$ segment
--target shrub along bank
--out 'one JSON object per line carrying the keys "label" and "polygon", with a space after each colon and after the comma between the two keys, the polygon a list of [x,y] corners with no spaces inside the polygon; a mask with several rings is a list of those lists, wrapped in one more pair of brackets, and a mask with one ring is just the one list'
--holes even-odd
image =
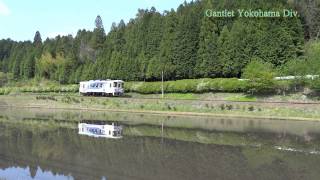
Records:
{"label": "shrub along bank", "polygon": [[79,88],[79,85],[75,84],[76,85],[60,85],[62,86],[55,85],[44,87],[46,86],[34,86],[16,87],[6,87],[0,88],[0,95],[5,95],[13,93],[48,93],[67,92],[78,92]]}
{"label": "shrub along bank", "polygon": [[[167,81],[163,83],[164,93],[195,93],[218,92],[224,92],[235,93],[240,92],[244,93],[257,94],[261,93],[280,94],[284,94],[287,92],[293,92],[305,87],[310,87],[310,89],[314,89],[315,91],[320,90],[316,85],[320,83],[320,79],[314,80],[313,81],[300,79],[301,80],[274,81],[266,86],[266,83],[257,83],[257,81],[245,80],[241,80],[234,78],[217,78],[215,79],[206,78],[202,79],[189,79],[173,81]],[[42,85],[36,86],[34,85],[18,87],[19,86],[4,87],[0,88],[0,95],[5,95],[13,93],[48,93],[67,92],[74,93],[78,92],[79,85],[75,84],[71,85],[62,85],[52,84],[50,85]],[[134,92],[144,94],[157,94],[161,93],[162,89],[162,82],[125,82],[125,92]],[[257,87],[261,85],[261,88]]]}
{"label": "shrub along bank", "polygon": [[[193,93],[216,92],[244,92],[248,90],[248,83],[245,81],[240,81],[235,78],[225,79],[227,78],[222,78],[212,79],[206,78],[204,79],[189,79],[173,81],[167,81],[163,83],[163,88],[166,93]],[[161,93],[162,89],[162,82],[126,82],[125,85],[125,92],[135,92],[145,94]]]}
{"label": "shrub along bank", "polygon": [[[297,80],[278,81],[274,80],[274,82],[269,84],[270,86],[266,87],[265,83],[261,83],[261,88],[257,87],[260,83],[258,84],[250,80],[241,80],[234,78],[220,78],[212,79],[207,78],[203,79],[191,79],[172,81],[167,81],[163,83],[164,91],[167,93],[194,93],[217,92],[227,92],[234,93],[238,92],[249,93],[268,93],[272,94],[276,93],[281,94],[298,90],[304,87],[311,87],[313,83],[306,80],[302,80],[297,84]],[[162,86],[162,82],[125,82],[125,92],[134,92],[144,94],[154,94],[161,93]]]}

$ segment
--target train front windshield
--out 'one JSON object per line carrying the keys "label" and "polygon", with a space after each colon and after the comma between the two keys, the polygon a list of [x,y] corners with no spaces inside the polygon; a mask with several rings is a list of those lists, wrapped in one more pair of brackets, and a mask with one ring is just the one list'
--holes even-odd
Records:
{"label": "train front windshield", "polygon": [[122,87],[122,83],[120,82],[114,82],[113,85],[113,87],[116,87],[121,88]]}
{"label": "train front windshield", "polygon": [[113,131],[113,136],[118,137],[122,136],[122,132],[120,130],[118,131]]}

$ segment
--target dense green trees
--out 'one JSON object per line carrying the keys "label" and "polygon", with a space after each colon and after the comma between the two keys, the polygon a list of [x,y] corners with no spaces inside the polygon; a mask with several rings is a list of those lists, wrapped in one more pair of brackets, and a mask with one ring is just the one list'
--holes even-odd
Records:
{"label": "dense green trees", "polygon": [[[218,32],[219,34],[218,28],[214,19],[212,18],[203,18],[202,20],[199,37],[200,37],[199,42],[199,48],[197,53],[198,57],[198,59],[196,65],[196,69],[195,69],[197,77],[215,77],[219,76],[219,71],[218,52]],[[207,8],[212,9],[213,7],[212,2],[208,0]]]}
{"label": "dense green trees", "polygon": [[178,19],[178,24],[176,30],[176,38],[174,43],[173,52],[173,63],[175,70],[175,79],[189,78],[193,78],[195,74],[194,70],[194,66],[196,65],[199,40],[198,36],[200,31],[200,17],[203,17],[202,13],[198,6],[193,3],[189,4],[185,4],[185,6],[180,6],[177,11],[178,16],[181,15]]}
{"label": "dense green trees", "polygon": [[[141,80],[152,81],[161,79],[162,70],[166,80],[174,80],[187,78],[216,77],[241,77],[246,66],[253,59],[259,59],[264,63],[269,63],[276,67],[280,67],[296,59],[303,59],[304,55],[303,47],[305,38],[316,38],[318,25],[314,22],[317,12],[318,3],[300,4],[294,1],[260,0],[262,1],[248,0],[233,1],[203,0],[182,4],[175,10],[166,11],[161,13],[154,8],[147,10],[139,9],[137,15],[126,24],[123,20],[112,25],[110,31],[106,35],[101,16],[96,17],[94,31],[79,30],[76,36],[58,36],[52,39],[47,39],[42,42],[40,32],[36,32],[33,42],[15,42],[11,40],[0,40],[0,71],[4,73],[12,73],[15,80],[37,77],[55,80],[61,83],[76,83],[82,80],[116,78],[127,80]],[[205,9],[237,9],[241,8],[248,9],[282,9],[285,8],[297,8],[302,15],[298,18],[209,18],[204,15]],[[308,12],[304,7],[314,6],[313,12]]]}

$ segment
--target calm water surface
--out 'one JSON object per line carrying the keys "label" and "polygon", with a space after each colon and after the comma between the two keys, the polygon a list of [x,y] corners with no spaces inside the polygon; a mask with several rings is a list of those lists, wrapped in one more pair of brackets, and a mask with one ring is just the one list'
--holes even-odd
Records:
{"label": "calm water surface", "polygon": [[[10,180],[23,179],[118,179],[161,180],[172,179],[176,180],[213,179],[236,179],[245,180],[268,179],[275,180],[292,179],[320,179],[320,123],[316,122],[289,121],[249,119],[234,119],[195,117],[176,117],[152,115],[98,112],[27,109],[19,109],[1,108],[0,113],[0,179]],[[123,126],[123,138],[119,139],[94,138],[78,134],[77,124],[83,121],[95,123],[100,121],[111,122],[117,122]]]}

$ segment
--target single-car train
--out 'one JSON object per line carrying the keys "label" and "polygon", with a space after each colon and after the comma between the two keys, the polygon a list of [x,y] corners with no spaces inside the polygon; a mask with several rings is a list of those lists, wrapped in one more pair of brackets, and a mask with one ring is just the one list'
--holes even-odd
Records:
{"label": "single-car train", "polygon": [[124,88],[123,90],[124,85],[124,81],[120,80],[111,80],[107,79],[109,80],[96,80],[84,81],[80,82],[79,93],[83,95],[94,96],[122,96],[124,93]]}

